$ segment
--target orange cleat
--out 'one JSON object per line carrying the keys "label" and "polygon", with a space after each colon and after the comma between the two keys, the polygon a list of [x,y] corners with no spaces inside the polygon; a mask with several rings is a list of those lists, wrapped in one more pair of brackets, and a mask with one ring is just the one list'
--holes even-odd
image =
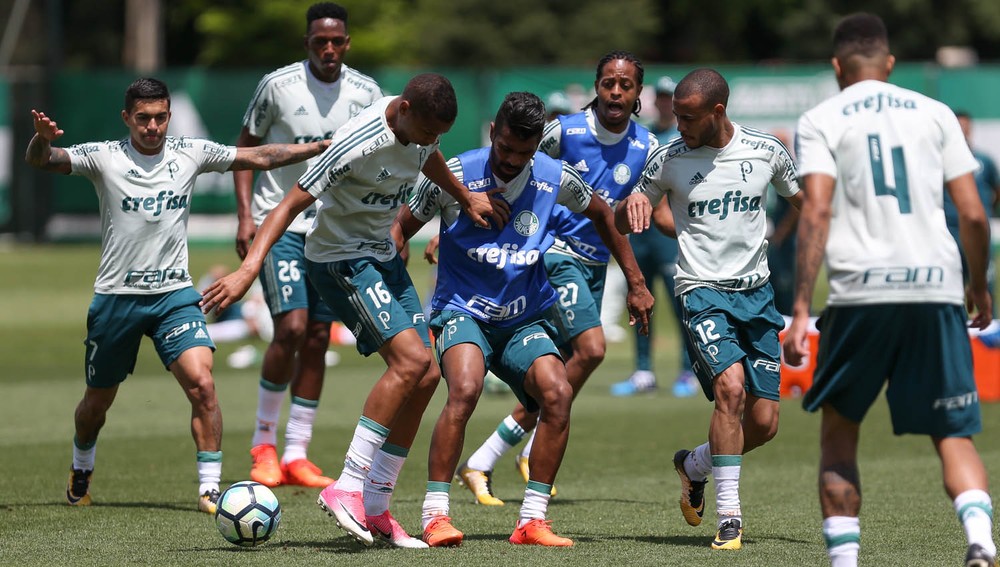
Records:
{"label": "orange cleat", "polygon": [[322,475],[322,470],[307,459],[302,459],[297,459],[288,463],[281,462],[281,470],[283,477],[282,481],[284,484],[318,488],[325,488],[337,480]]}
{"label": "orange cleat", "polygon": [[463,533],[455,528],[451,523],[451,518],[447,516],[436,516],[428,525],[424,530],[422,537],[423,541],[431,547],[450,547],[459,546],[462,542],[464,537]]}
{"label": "orange cleat", "polygon": [[250,451],[253,463],[250,473],[250,479],[271,488],[282,484],[283,476],[278,460],[276,449],[274,445],[266,444],[254,446]]}
{"label": "orange cleat", "polygon": [[555,547],[569,547],[574,545],[574,542],[570,539],[559,536],[553,533],[551,527],[551,521],[536,518],[530,520],[523,526],[516,528],[509,540],[511,544],[526,545],[535,545]]}

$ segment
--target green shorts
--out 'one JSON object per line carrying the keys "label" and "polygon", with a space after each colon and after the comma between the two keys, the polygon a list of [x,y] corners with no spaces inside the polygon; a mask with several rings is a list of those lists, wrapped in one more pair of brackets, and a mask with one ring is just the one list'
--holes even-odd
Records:
{"label": "green shorts", "polygon": [[[458,344],[469,343],[477,345],[483,354],[485,367],[494,373],[509,386],[523,406],[530,412],[538,411],[539,404],[524,391],[524,377],[537,358],[550,354],[561,357],[550,335],[553,330],[547,321],[536,321],[508,328],[497,327],[478,320],[463,312],[447,310],[432,314],[430,326],[435,335],[437,353],[440,362],[447,349]],[[442,371],[447,381],[447,370],[442,363]]]}
{"label": "green shorts", "polygon": [[813,384],[803,399],[804,409],[814,411],[827,403],[851,421],[861,422],[888,379],[887,394],[894,434],[914,433],[940,437],[966,437],[981,431],[980,406],[973,372],[971,348],[966,327],[965,311],[956,304],[892,304],[828,307],[817,323],[820,333],[819,349]]}
{"label": "green shorts", "polygon": [[555,342],[560,346],[566,345],[574,338],[588,329],[601,326],[600,314],[607,270],[607,265],[586,264],[578,259],[564,254],[546,253],[543,258],[550,283],[558,292],[559,298],[552,308],[552,322],[556,328]]}
{"label": "green shorts", "polygon": [[698,287],[681,296],[683,326],[690,340],[685,342],[693,363],[692,367],[708,399],[715,400],[712,384],[715,377],[736,362],[742,360],[744,370],[746,391],[757,397],[776,401],[780,400],[780,346],[778,335],[785,323],[774,307],[772,290],[769,283],[755,289],[739,291],[725,291],[707,287]]}
{"label": "green shorts", "polygon": [[310,321],[333,322],[336,318],[331,309],[324,303],[315,289],[310,283],[306,273],[306,260],[304,254],[304,235],[286,231],[273,246],[266,256],[260,272],[260,279],[266,302],[273,316],[298,309],[308,309]]}
{"label": "green shorts", "polygon": [[111,388],[123,382],[134,370],[142,335],[151,337],[162,364],[168,368],[184,351],[197,346],[205,346],[214,350],[215,346],[208,334],[204,315],[198,305],[202,297],[192,286],[163,293],[146,295],[134,294],[95,294],[88,310],[85,367],[87,385],[96,388]]}
{"label": "green shorts", "polygon": [[357,349],[363,355],[367,356],[375,352],[392,337],[409,328],[416,329],[426,347],[430,348],[430,339],[426,319],[417,293],[401,259],[397,256],[385,263],[369,257],[322,263],[307,261],[308,276],[324,301],[357,339]]}

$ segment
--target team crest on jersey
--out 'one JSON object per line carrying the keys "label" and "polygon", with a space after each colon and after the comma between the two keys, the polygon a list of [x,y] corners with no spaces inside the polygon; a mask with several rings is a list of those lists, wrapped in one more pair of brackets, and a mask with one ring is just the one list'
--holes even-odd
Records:
{"label": "team crest on jersey", "polygon": [[614,167],[613,174],[613,178],[616,183],[620,185],[623,185],[628,182],[631,177],[631,170],[625,163],[621,163]]}
{"label": "team crest on jersey", "polygon": [[526,237],[533,235],[538,231],[540,224],[538,217],[531,211],[522,211],[514,218],[514,227],[517,233]]}

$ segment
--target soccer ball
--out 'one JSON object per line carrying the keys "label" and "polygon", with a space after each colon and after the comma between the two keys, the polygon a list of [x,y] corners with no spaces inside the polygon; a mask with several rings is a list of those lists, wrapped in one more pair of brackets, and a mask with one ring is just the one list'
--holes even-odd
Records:
{"label": "soccer ball", "polygon": [[236,545],[251,547],[266,542],[277,529],[281,518],[281,511],[279,503],[272,491],[262,484],[251,481],[242,481],[231,485],[220,496],[215,517],[218,529],[226,540]]}

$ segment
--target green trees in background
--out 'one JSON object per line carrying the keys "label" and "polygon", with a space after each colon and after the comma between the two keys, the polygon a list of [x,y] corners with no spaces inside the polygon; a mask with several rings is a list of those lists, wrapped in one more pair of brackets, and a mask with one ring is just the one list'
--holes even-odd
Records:
{"label": "green trees in background", "polygon": [[[631,49],[647,61],[665,63],[740,63],[764,61],[812,61],[828,59],[831,29],[840,17],[857,9],[880,13],[890,29],[894,52],[905,60],[932,60],[939,46],[956,45],[974,47],[982,61],[1000,61],[1000,2],[990,0],[533,0],[341,0],[351,13],[352,64],[362,69],[390,65],[502,67],[512,65],[593,65],[596,55],[615,49]],[[314,0],[160,0],[163,17],[163,42],[166,66],[249,67],[275,67],[301,56],[305,11]],[[62,42],[63,65],[80,68],[121,66],[126,0],[32,2],[13,64],[38,64],[52,41]],[[6,18],[16,0],[0,0],[0,22]],[[62,18],[55,26],[48,22],[46,10],[56,10]]]}

